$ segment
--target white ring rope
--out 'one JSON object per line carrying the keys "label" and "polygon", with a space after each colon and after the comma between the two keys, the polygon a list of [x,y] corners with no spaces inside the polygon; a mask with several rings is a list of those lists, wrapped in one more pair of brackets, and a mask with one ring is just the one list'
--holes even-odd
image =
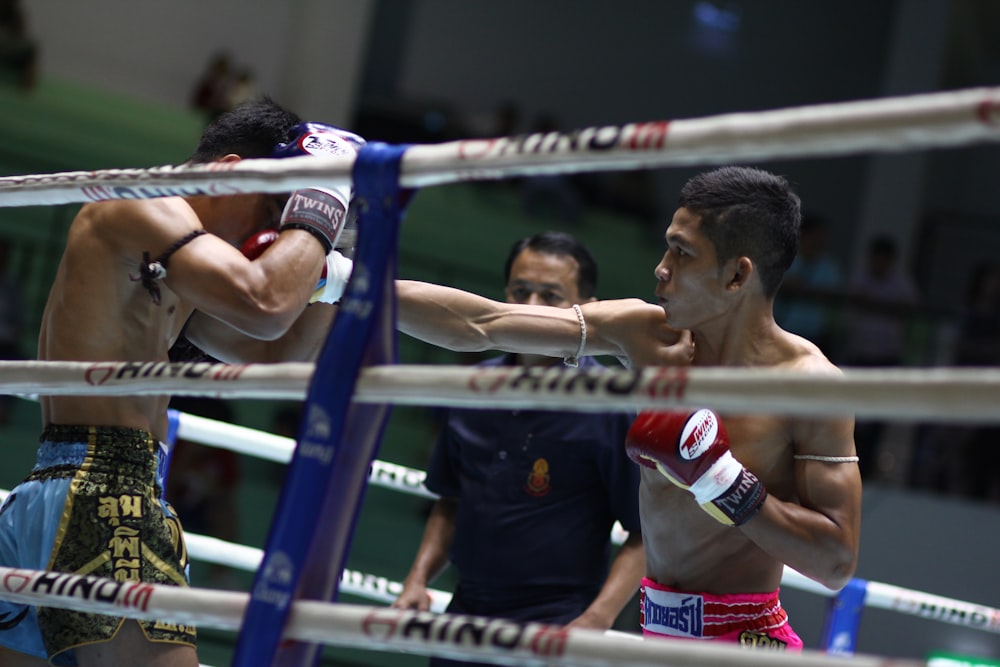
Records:
{"label": "white ring rope", "polygon": [[[402,158],[400,186],[417,187],[461,181],[583,171],[618,170],[797,157],[835,156],[870,151],[895,151],[956,146],[1000,139],[1000,88],[973,89],[685,119],[588,128],[569,133],[545,133],[490,139],[473,139],[409,147]],[[254,160],[186,166],[70,172],[0,178],[0,206],[37,205],[198,194],[223,195],[244,192],[285,192],[306,186],[350,184],[354,158],[305,156],[278,160]]]}
{"label": "white ring rope", "polygon": [[[550,666],[609,667],[627,664],[631,667],[661,667],[667,665],[690,667],[717,667],[728,663],[752,667],[826,667],[845,664],[844,659],[809,650],[800,654],[742,650],[739,646],[716,643],[665,641],[637,641],[605,635],[598,631],[476,617],[300,600],[294,601],[284,636],[298,640],[373,650],[400,650],[422,655],[435,655],[467,660],[487,660],[501,664]],[[43,605],[150,620],[156,620],[228,630],[239,630],[249,596],[243,593],[117,581],[94,577],[0,567],[0,598],[26,604]],[[925,662],[857,655],[849,660],[852,667],[917,667]]]}
{"label": "white ring rope", "polygon": [[[638,369],[608,369],[598,372],[557,367],[547,368],[392,365],[365,368],[359,376],[354,397],[357,402],[431,406],[489,407],[594,411],[710,406],[722,412],[753,413],[776,412],[793,415],[842,415],[932,421],[997,423],[1000,419],[1000,368],[919,368],[845,369],[839,377],[769,369],[653,367]],[[181,394],[238,397],[303,399],[315,365],[301,362],[237,365],[181,362],[76,362],[0,361],[0,393],[39,395],[102,395]]]}
{"label": "white ring rope", "polygon": [[[295,439],[185,413],[179,413],[177,438],[191,441],[281,463],[290,463],[295,447]],[[409,494],[431,499],[439,497],[424,487],[426,472],[375,459],[369,472],[368,482],[372,485],[402,491]]]}
{"label": "white ring rope", "polygon": [[[1000,634],[1000,610],[968,602],[948,598],[877,582],[867,582],[865,605]],[[222,447],[250,455],[275,456],[271,460],[286,462],[290,460],[295,442],[291,439],[185,413],[179,413],[177,437],[205,445]],[[375,459],[369,472],[368,483],[412,495],[432,498],[437,497],[422,485],[427,472]],[[401,583],[346,569],[341,579],[341,590],[378,601],[391,602],[402,589]],[[240,561],[251,566],[249,571],[255,571],[262,557],[261,550],[194,535],[196,541],[188,543],[189,553],[194,557],[201,555],[203,559],[231,546],[236,547]],[[829,597],[837,594],[786,565],[784,569],[781,585]],[[443,610],[450,599],[450,593],[431,588],[432,610]],[[626,533],[617,524],[611,541],[620,545]],[[220,559],[213,559],[217,564],[229,564]],[[260,449],[258,443],[265,443]]]}
{"label": "white ring rope", "polygon": [[[877,608],[997,634],[1000,634],[1000,609],[895,586],[890,584],[868,581],[864,606]],[[193,533],[185,533],[185,543],[190,557],[203,562],[226,566],[249,572],[255,572],[264,558],[262,549]],[[366,599],[387,604],[396,599],[404,586],[401,582],[345,567],[340,580],[340,591]],[[782,586],[814,593],[826,597],[833,597],[836,593],[786,566],[781,581]],[[451,592],[430,588],[427,593],[431,596],[431,611],[439,613],[444,611],[451,599]],[[10,492],[0,489],[0,503]]]}
{"label": "white ring rope", "polygon": [[[1000,139],[1000,89],[971,90],[692,119],[589,128],[569,134],[551,133],[410,147],[403,157],[400,184],[411,187],[507,176],[638,168],[956,146]],[[518,370],[391,366],[366,369],[358,380],[358,402],[595,410],[710,405],[722,411],[752,412],[780,410],[787,414],[837,414],[953,421],[1000,421],[994,410],[1000,399],[1000,369],[850,370],[836,378],[742,369],[644,369],[595,375],[565,371],[533,374]],[[746,652],[726,645],[676,642],[640,642],[606,637],[603,633],[505,621],[296,600],[286,637],[363,648],[395,648],[420,654],[536,665],[715,665],[736,660],[745,665],[827,665],[844,660],[807,652],[800,655]],[[275,192],[351,180],[352,159],[304,157],[284,160],[246,160],[241,163],[82,172],[0,178],[0,207],[182,195]],[[64,395],[183,394],[301,399],[314,369],[313,364],[223,365],[146,362],[5,362],[0,365],[0,392],[13,394]],[[0,567],[0,598],[236,630],[248,601],[247,594],[129,583]],[[865,604],[1000,633],[1000,611],[869,581]],[[227,564],[255,571],[261,560],[261,550],[188,534],[192,555],[229,553]],[[787,568],[782,583],[791,584],[831,596],[829,591]],[[416,476],[402,471],[405,482],[382,485],[427,496]],[[853,665],[915,665],[921,662],[855,656]],[[369,575],[345,570],[346,579],[361,578],[361,594],[372,594]],[[392,599],[392,582],[385,581],[380,601]],[[405,467],[383,473],[394,481]]]}
{"label": "white ring rope", "polygon": [[[865,605],[1000,634],[1000,610],[981,605],[907,589],[888,584],[868,581],[866,587]],[[293,439],[186,413],[179,413],[177,438],[282,463],[290,462],[295,443]],[[264,555],[260,549],[188,532],[185,536],[188,551],[191,558],[255,573]],[[369,484],[424,498],[436,498],[423,484],[426,475],[424,471],[375,459],[369,472]],[[383,577],[345,568],[341,578],[340,591],[387,604],[395,599],[402,590],[402,584]],[[830,597],[837,594],[786,565],[780,585]],[[444,611],[452,594],[436,589],[428,589],[432,600],[431,611]],[[620,545],[626,534],[617,523],[611,537],[613,542]],[[0,488],[0,503],[8,492]]]}

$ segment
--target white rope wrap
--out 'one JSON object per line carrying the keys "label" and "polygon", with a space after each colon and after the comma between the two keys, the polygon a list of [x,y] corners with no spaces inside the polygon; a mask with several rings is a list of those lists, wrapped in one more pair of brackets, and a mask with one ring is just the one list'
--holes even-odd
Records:
{"label": "white rope wrap", "polygon": [[[552,132],[513,137],[462,140],[408,148],[401,161],[400,185],[408,188],[472,180],[545,174],[634,169],[798,157],[836,156],[871,151],[895,151],[945,147],[1000,140],[1000,88],[979,88],[973,89],[696,118],[588,128],[569,133]],[[253,192],[286,192],[301,188],[346,185],[351,181],[353,157],[304,156],[277,160],[245,160],[235,163],[73,172],[0,178],[0,206],[43,205],[184,195],[224,195]]]}
{"label": "white rope wrap", "polygon": [[[360,373],[353,400],[363,403],[395,403],[404,405],[600,411],[712,406],[718,412],[832,416],[841,415],[934,421],[1000,423],[1000,368],[927,368],[845,369],[840,376],[816,375],[774,369],[658,367],[627,369],[580,370],[555,367],[490,367],[395,365],[369,367]],[[30,395],[98,395],[177,394],[240,397],[304,399],[314,364],[292,363],[238,365],[158,362],[72,362],[0,361],[0,393]]]}
{"label": "white rope wrap", "polygon": [[796,460],[807,460],[832,463],[855,463],[860,461],[860,457],[856,456],[830,456],[822,455],[796,454],[792,456]]}
{"label": "white rope wrap", "polygon": [[[475,617],[299,600],[293,603],[284,638],[365,649],[400,650],[421,655],[437,655],[465,660],[487,660],[501,664],[597,667],[628,664],[632,667],[717,667],[722,664],[738,664],[750,667],[827,667],[844,664],[843,659],[809,651],[798,654],[743,650],[737,645],[695,642],[643,642],[605,636],[603,632]],[[239,629],[249,596],[243,593],[176,587],[0,567],[0,598],[27,604],[38,604],[150,620],[158,620],[229,630]],[[857,656],[850,661],[855,667],[916,667],[924,662]]]}

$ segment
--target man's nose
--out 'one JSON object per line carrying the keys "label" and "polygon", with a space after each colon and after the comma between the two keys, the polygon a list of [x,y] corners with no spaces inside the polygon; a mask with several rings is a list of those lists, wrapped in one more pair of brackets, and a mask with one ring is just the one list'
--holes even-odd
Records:
{"label": "man's nose", "polygon": [[667,282],[670,280],[671,274],[670,270],[662,260],[654,269],[654,276],[658,282]]}
{"label": "man's nose", "polygon": [[524,303],[528,305],[546,305],[539,294],[536,292],[531,292],[527,298]]}

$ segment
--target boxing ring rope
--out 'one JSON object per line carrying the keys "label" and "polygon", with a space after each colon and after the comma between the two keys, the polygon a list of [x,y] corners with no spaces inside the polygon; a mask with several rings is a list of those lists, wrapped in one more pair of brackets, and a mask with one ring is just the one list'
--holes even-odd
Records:
{"label": "boxing ring rope", "polygon": [[[865,151],[888,151],[956,146],[1000,139],[1000,88],[970,90],[692,119],[589,128],[574,133],[550,133],[409,147],[401,157],[398,184],[411,187],[511,176],[687,165],[757,159],[834,156]],[[579,409],[658,408],[709,403],[723,411],[781,411],[790,414],[841,414],[921,419],[993,421],[1000,377],[994,370],[845,371],[843,378],[798,376],[727,369],[644,369],[612,372],[599,378],[560,369],[550,375],[468,373],[468,368],[444,368],[442,376],[428,381],[426,367],[369,368],[360,375],[355,402]],[[180,195],[222,195],[246,192],[284,192],[301,187],[351,182],[354,159],[305,157],[280,161],[246,160],[231,166],[218,164],[130,170],[109,170],[0,178],[0,206],[40,205]],[[67,367],[55,368],[55,362],[26,362],[31,368],[0,367],[0,388],[4,393],[46,395],[183,394],[301,399],[314,373],[312,364],[277,364],[269,367],[156,363],[86,363],[68,370],[78,376],[68,383],[45,384]],[[515,634],[532,638],[524,655],[501,654],[522,664],[670,664],[664,658],[698,666],[738,659],[741,664],[830,664],[826,656],[741,652],[736,657],[728,646],[679,643],[665,652],[663,643],[629,641],[605,655],[595,642],[605,647],[608,640],[599,633],[483,619],[500,626],[493,639]],[[117,615],[141,598],[144,614],[150,601],[192,606],[212,618],[194,621],[210,627],[215,621],[238,629],[250,596],[235,593],[191,603],[206,591],[88,582],[74,575],[0,569],[0,591],[21,594],[30,587],[105,591],[107,584],[125,589],[125,598],[108,601],[108,612]],[[415,653],[431,650],[406,644],[412,637],[394,637],[399,628],[414,628],[425,635],[443,637],[463,623],[453,618],[390,610],[298,600],[288,629],[303,641],[332,643],[330,626],[351,625],[384,630]],[[924,663],[857,657],[854,664],[905,665]],[[364,640],[362,648],[391,644],[384,635]],[[979,607],[961,613],[983,613],[995,624],[997,611]],[[446,644],[443,655],[482,658],[484,653],[448,653]],[[446,387],[431,398],[427,382]],[[929,603],[944,604],[948,599],[926,596]],[[724,391],[745,379],[748,383],[736,391]],[[176,619],[190,618],[190,611],[177,611]]]}
{"label": "boxing ring rope", "polygon": [[[437,655],[468,660],[487,660],[505,665],[609,667],[627,664],[633,667],[713,667],[734,662],[749,667],[827,667],[844,664],[844,659],[812,651],[799,654],[741,650],[739,646],[714,643],[667,641],[643,641],[606,636],[599,631],[571,629],[541,624],[356,605],[296,600],[284,632],[284,638],[363,649],[399,650],[420,655]],[[238,631],[249,597],[244,593],[118,581],[88,576],[0,567],[0,597],[25,604],[41,604],[82,611]],[[851,667],[917,667],[925,662],[857,655],[850,660]]]}
{"label": "boxing ring rope", "polygon": [[[845,368],[841,376],[816,375],[770,369],[659,367],[591,371],[557,367],[534,368],[403,365],[395,364],[362,368],[353,399],[356,403],[395,403],[400,405],[555,409],[581,411],[664,409],[710,405],[721,412],[754,413],[779,411],[786,414],[831,416],[852,413],[858,417],[875,417],[929,421],[997,423],[1000,419],[1000,368]],[[0,393],[38,395],[94,395],[181,394],[223,397],[302,399],[315,365],[301,362],[235,365],[185,362],[80,362],[0,361]]]}
{"label": "boxing ring rope", "polygon": [[[855,580],[850,585],[864,587],[861,605],[1000,634],[1000,610],[981,605],[873,581]],[[216,447],[280,463],[289,463],[295,446],[295,439],[172,410],[169,418],[176,421],[176,438],[207,446]],[[251,572],[259,568],[263,554],[261,549],[193,533],[185,533],[187,551],[193,559]],[[426,499],[437,498],[423,484],[425,471],[375,459],[367,477],[371,485]],[[376,602],[391,603],[402,590],[402,583],[346,567],[341,576],[340,591]],[[783,573],[781,585],[830,598],[839,595],[787,566]],[[428,588],[432,600],[431,611],[443,612],[451,598],[450,592]],[[617,525],[611,541],[620,546],[626,534]],[[0,503],[9,492],[0,488]]]}
{"label": "boxing ring rope", "polygon": [[[399,186],[413,188],[472,180],[589,171],[621,170],[798,157],[828,157],[870,151],[896,151],[959,146],[1000,139],[1000,88],[972,89],[695,118],[592,127],[569,133],[552,132],[490,139],[474,139],[408,147],[401,160]],[[0,178],[0,206],[44,205],[182,195],[223,195],[253,192],[282,192],[324,184],[351,184],[353,158],[303,156],[278,160],[259,159],[185,166],[69,172]]]}
{"label": "boxing ring rope", "polygon": [[[1000,634],[1000,610],[977,604],[948,598],[874,581],[864,581],[864,605]],[[177,419],[177,438],[208,446],[221,447],[249,455],[287,462],[295,445],[292,439],[177,411],[172,417]],[[422,484],[427,472],[375,459],[368,476],[369,484],[423,498],[437,498]],[[391,591],[402,591],[402,583],[386,580],[373,587],[361,583],[371,575],[345,569],[341,590],[377,601],[390,602],[395,598]],[[832,598],[838,594],[786,566],[781,581],[782,585]],[[227,549],[232,546],[242,553],[247,564],[259,565],[260,551],[250,552],[252,548],[198,536],[196,540],[213,540],[201,551],[199,545],[187,544],[192,557],[200,552],[203,558],[219,548]],[[430,589],[435,610],[443,610],[450,598],[447,592]],[[616,544],[621,545],[626,534],[617,525],[611,540]],[[219,564],[228,564],[220,560],[211,560]]]}
{"label": "boxing ring rope", "polygon": [[[866,591],[864,605],[1000,634],[1000,610],[977,604],[934,595],[879,582],[865,581]],[[176,437],[202,445],[223,448],[247,455],[287,463],[295,446],[294,439],[181,412],[171,411],[171,419],[177,419]],[[424,471],[376,459],[372,463],[368,478],[368,484],[422,498],[437,498],[423,484],[426,475]],[[189,554],[214,563],[249,569],[259,567],[261,550],[197,535],[188,544]],[[376,601],[391,602],[402,589],[402,584],[379,577],[379,582],[372,586],[363,584],[373,576],[345,568],[341,590]],[[782,585],[832,598],[838,594],[786,566],[782,578]],[[443,611],[450,598],[450,593],[430,588],[433,610]],[[626,533],[617,525],[612,534],[612,543],[623,544]],[[236,555],[231,564],[221,557],[221,550]]]}

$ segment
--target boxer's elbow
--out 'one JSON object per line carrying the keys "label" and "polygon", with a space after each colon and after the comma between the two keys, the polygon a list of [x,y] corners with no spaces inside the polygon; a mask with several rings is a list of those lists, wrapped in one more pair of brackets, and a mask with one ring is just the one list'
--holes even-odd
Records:
{"label": "boxer's elbow", "polygon": [[287,333],[301,313],[301,308],[295,307],[294,301],[289,298],[279,298],[275,295],[264,294],[244,300],[235,318],[234,326],[247,335],[257,339],[269,341],[278,339]]}
{"label": "boxer's elbow", "polygon": [[845,547],[834,549],[825,570],[818,576],[818,581],[831,590],[838,591],[843,588],[850,582],[854,575],[857,563],[857,552]]}

